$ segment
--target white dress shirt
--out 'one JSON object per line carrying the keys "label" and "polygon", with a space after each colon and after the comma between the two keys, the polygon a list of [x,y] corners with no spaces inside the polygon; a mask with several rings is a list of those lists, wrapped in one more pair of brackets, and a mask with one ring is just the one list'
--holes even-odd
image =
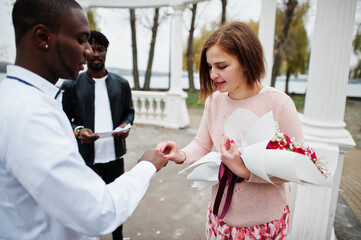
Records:
{"label": "white dress shirt", "polygon": [[39,76],[19,66],[7,66],[7,78],[0,83],[0,239],[21,239],[48,240],[97,239],[97,236],[111,233],[131,215],[146,191],[150,181],[157,169],[149,161],[143,161],[111,183],[106,185],[98,175],[85,165],[84,161],[78,151],[77,144],[69,121],[62,109],[61,101],[55,98],[59,89]]}

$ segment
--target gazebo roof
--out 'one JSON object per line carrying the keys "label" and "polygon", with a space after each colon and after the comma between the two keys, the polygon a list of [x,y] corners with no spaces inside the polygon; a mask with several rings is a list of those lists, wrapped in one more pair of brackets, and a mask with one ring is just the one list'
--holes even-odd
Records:
{"label": "gazebo roof", "polygon": [[206,0],[136,0],[130,1],[108,0],[79,0],[79,2],[82,6],[87,7],[92,7],[113,8],[144,8],[153,7],[172,6],[177,5],[190,4],[200,2]]}

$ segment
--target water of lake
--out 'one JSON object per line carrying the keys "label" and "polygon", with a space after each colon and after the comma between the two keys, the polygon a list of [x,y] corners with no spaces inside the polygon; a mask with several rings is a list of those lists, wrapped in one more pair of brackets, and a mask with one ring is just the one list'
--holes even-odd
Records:
{"label": "water of lake", "polygon": [[[305,94],[307,87],[307,79],[303,78],[304,79],[292,79],[289,84],[289,92],[297,94]],[[169,84],[169,80],[168,76],[153,76],[151,79],[150,89],[168,89]],[[347,96],[352,97],[361,98],[361,81],[353,83],[349,83],[347,86]],[[285,79],[281,77],[277,79],[275,87],[283,92],[285,88]],[[189,88],[188,78],[186,74],[183,74],[182,79],[182,85],[181,85],[184,90]],[[133,75],[124,75],[122,76],[128,80],[132,89],[134,86]],[[194,80],[195,88],[199,90],[199,77],[195,74]],[[6,77],[6,73],[0,73],[0,82]],[[144,76],[140,76],[140,85],[143,86],[144,84]]]}
{"label": "water of lake", "polygon": [[[305,94],[307,87],[307,79],[298,79],[296,80],[291,80],[289,83],[289,93],[301,94]],[[151,78],[150,89],[168,89],[169,84],[169,80],[168,76],[156,76]],[[361,98],[361,81],[356,83],[349,83],[347,87],[347,97],[354,97]],[[285,78],[278,78],[276,81],[275,88],[280,89],[278,90],[285,91]],[[183,89],[189,89],[189,84],[187,75],[183,75],[182,78],[182,85],[181,85]],[[133,76],[129,75],[123,75],[128,80],[131,87],[134,87]],[[195,89],[199,89],[199,79],[197,75],[194,78]],[[144,86],[144,77],[140,76],[140,86]]]}

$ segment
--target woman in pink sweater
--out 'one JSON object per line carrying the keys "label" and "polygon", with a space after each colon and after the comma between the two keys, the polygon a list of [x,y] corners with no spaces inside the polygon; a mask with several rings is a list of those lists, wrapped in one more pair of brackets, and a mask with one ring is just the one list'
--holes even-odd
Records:
{"label": "woman in pink sweater", "polygon": [[[222,163],[231,170],[238,180],[234,187],[232,199],[228,207],[228,211],[222,219],[213,210],[219,184],[212,187],[212,194],[208,208],[206,232],[207,239],[283,239],[288,235],[289,217],[290,213],[288,208],[289,190],[287,185],[283,180],[272,178],[274,185],[267,182],[255,175],[246,168],[235,143],[225,135],[224,126],[226,119],[238,108],[245,108],[260,117],[272,110],[274,119],[278,122],[281,132],[299,141],[303,139],[301,124],[294,104],[291,98],[284,93],[273,88],[261,85],[261,80],[265,73],[263,52],[261,44],[256,35],[248,25],[240,22],[234,22],[222,27],[216,31],[208,38],[203,47],[200,62],[200,100],[206,100],[204,113],[196,136],[192,142],[180,151],[175,143],[170,141],[162,142],[157,145],[157,150],[164,153],[166,158],[177,163],[191,164],[210,152],[212,148],[221,153]],[[221,210],[225,205],[225,196],[229,187],[225,187],[222,200],[220,204]]]}

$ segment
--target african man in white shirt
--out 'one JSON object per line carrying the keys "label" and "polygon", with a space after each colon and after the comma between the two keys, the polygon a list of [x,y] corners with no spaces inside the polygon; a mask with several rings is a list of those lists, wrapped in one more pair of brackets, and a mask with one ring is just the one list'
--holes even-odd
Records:
{"label": "african man in white shirt", "polygon": [[77,2],[73,0],[17,0],[12,11],[17,51],[15,65],[7,66],[7,76],[0,84],[0,224],[0,239],[30,239],[37,240],[68,239],[98,239],[98,236],[110,233],[125,221],[133,212],[146,191],[152,178],[167,162],[162,155],[154,150],[146,150],[139,160],[137,165],[108,185],[93,171],[87,166],[79,153],[73,131],[62,108],[60,91],[54,84],[60,79],[76,79],[86,61],[93,53],[88,41],[90,32],[86,15]]}

